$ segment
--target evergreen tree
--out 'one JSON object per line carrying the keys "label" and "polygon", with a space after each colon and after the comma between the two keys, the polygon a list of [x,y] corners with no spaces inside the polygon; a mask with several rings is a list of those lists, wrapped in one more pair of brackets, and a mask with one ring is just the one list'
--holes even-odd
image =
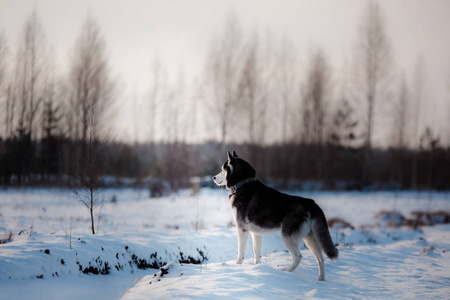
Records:
{"label": "evergreen tree", "polygon": [[41,142],[40,155],[40,171],[42,175],[42,179],[45,181],[49,181],[51,175],[58,175],[60,168],[60,160],[62,148],[62,136],[55,131],[59,128],[59,123],[62,117],[59,107],[54,105],[52,98],[50,98],[44,103],[43,118],[43,137]]}

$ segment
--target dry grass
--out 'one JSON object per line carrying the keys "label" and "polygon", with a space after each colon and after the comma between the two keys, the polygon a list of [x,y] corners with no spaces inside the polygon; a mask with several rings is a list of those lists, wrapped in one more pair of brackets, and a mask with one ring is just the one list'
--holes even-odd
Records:
{"label": "dry grass", "polygon": [[396,211],[380,211],[374,218],[379,219],[387,224],[388,227],[398,227],[406,225],[406,218],[400,213]]}
{"label": "dry grass", "polygon": [[428,212],[426,211],[416,211],[411,214],[415,217],[414,218],[410,220],[406,220],[408,221],[408,225],[412,227],[425,226],[431,226],[450,223],[450,213],[445,211]]}
{"label": "dry grass", "polygon": [[7,232],[2,235],[4,236],[0,238],[0,244],[5,244],[12,241],[13,234],[11,230],[10,232]]}
{"label": "dry grass", "polygon": [[388,227],[395,227],[408,226],[415,229],[421,226],[431,226],[450,223],[450,213],[446,211],[438,211],[434,212],[424,211],[416,211],[412,213],[412,218],[406,218],[400,213],[396,211],[380,211],[376,216],[376,218],[386,222]]}
{"label": "dry grass", "polygon": [[355,229],[353,225],[352,225],[348,222],[340,218],[332,218],[327,221],[327,223],[329,228],[331,228],[335,227],[339,229],[349,228],[351,229]]}

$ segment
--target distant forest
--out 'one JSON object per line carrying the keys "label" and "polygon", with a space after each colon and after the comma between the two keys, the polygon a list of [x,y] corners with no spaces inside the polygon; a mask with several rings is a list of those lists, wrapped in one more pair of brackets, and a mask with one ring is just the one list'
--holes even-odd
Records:
{"label": "distant forest", "polygon": [[20,140],[16,138],[0,142],[0,173],[2,186],[30,185],[35,186],[63,186],[67,184],[77,168],[85,168],[82,173],[79,169],[76,174],[85,174],[89,168],[94,168],[99,181],[99,186],[127,186],[144,187],[162,189],[166,191],[175,191],[181,188],[191,188],[195,184],[212,187],[210,176],[219,172],[221,166],[226,159],[226,150],[231,149],[236,150],[240,156],[251,162],[256,169],[258,178],[273,186],[290,189],[329,189],[333,190],[400,189],[425,189],[446,190],[450,189],[450,149],[431,145],[416,151],[404,149],[373,149],[370,161],[370,173],[364,183],[364,148],[352,148],[331,144],[322,145],[302,144],[279,144],[251,147],[245,144],[233,144],[224,146],[216,142],[197,144],[176,143],[162,144],[131,145],[123,143],[100,143],[88,151],[93,158],[92,162],[81,157],[82,144],[68,139],[58,138],[44,139],[38,142],[31,142],[28,136]]}
{"label": "distant forest", "polygon": [[[146,136],[146,142],[123,142],[116,139],[113,127],[115,116],[124,110],[106,55],[106,46],[99,27],[91,15],[86,19],[70,53],[67,74],[59,75],[46,42],[44,30],[35,10],[25,22],[21,39],[15,53],[11,53],[6,40],[0,31],[0,186],[59,185],[94,187],[110,185],[147,186],[157,194],[195,185],[209,185],[209,176],[219,172],[228,150],[235,150],[256,168],[258,178],[278,187],[296,189],[450,189],[450,147],[441,144],[441,136],[422,122],[422,109],[426,104],[424,63],[419,59],[413,75],[394,80],[393,59],[380,7],[371,1],[362,16],[352,69],[348,74],[335,75],[324,51],[318,47],[308,55],[306,65],[298,67],[298,54],[290,41],[269,34],[247,33],[241,28],[235,15],[229,14],[222,31],[214,35],[205,62],[204,70],[195,83],[186,83],[181,75],[171,83],[161,61],[155,59],[150,65],[152,73],[145,102],[134,108],[134,113],[145,112],[144,120],[130,120],[130,127]],[[384,131],[384,145],[374,145],[374,135]]]}

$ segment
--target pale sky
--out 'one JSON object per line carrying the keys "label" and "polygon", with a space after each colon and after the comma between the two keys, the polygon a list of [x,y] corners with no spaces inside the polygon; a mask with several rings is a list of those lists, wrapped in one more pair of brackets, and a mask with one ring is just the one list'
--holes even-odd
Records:
{"label": "pale sky", "polygon": [[[0,30],[5,36],[13,53],[25,22],[34,6],[42,23],[48,45],[54,49],[59,71],[66,72],[66,62],[89,12],[97,22],[105,38],[107,51],[112,72],[120,81],[121,97],[128,99],[136,95],[142,98],[148,88],[151,62],[155,56],[159,56],[174,77],[181,68],[189,80],[201,73],[212,36],[220,31],[225,21],[225,16],[231,9],[235,11],[244,29],[250,31],[256,28],[261,32],[268,29],[278,36],[285,36],[293,42],[299,52],[300,60],[305,60],[311,48],[321,47],[328,57],[334,70],[340,69],[345,61],[351,61],[357,41],[357,28],[367,2],[362,0],[298,1],[276,0],[147,0],[0,0]],[[410,75],[419,56],[426,62],[427,96],[435,104],[426,109],[430,118],[426,121],[443,135],[450,126],[450,38],[450,0],[380,0],[380,6],[384,16],[388,37],[391,43],[393,59],[399,74],[403,69],[406,75]]]}

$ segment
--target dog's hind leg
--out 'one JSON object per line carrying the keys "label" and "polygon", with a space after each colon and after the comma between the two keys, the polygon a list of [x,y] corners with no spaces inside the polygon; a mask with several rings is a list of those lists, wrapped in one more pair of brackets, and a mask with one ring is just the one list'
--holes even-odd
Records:
{"label": "dog's hind leg", "polygon": [[237,229],[238,233],[238,256],[236,260],[236,264],[242,264],[244,259],[247,245],[249,234],[250,233],[246,230],[238,227]]}
{"label": "dog's hind leg", "polygon": [[286,269],[287,272],[291,272],[295,270],[301,262],[302,256],[299,249],[299,240],[301,240],[294,235],[288,236],[282,234],[282,241],[287,250],[288,250],[292,257],[293,261],[290,266]]}
{"label": "dog's hind leg", "polygon": [[319,275],[318,280],[320,281],[324,281],[325,279],[325,274],[324,259],[322,253],[322,251],[318,243],[315,238],[312,234],[308,235],[304,240],[306,245],[315,257],[316,260],[318,265],[319,271]]}
{"label": "dog's hind leg", "polygon": [[301,240],[307,236],[308,232],[310,232],[309,218],[309,214],[305,213],[294,213],[285,217],[283,222],[281,230],[282,241],[286,248],[292,256],[293,261],[286,271],[291,272],[295,270],[301,261],[302,257],[299,248],[299,244]]}
{"label": "dog's hind leg", "polygon": [[255,264],[259,264],[261,262],[262,250],[262,237],[263,236],[252,233],[253,248],[254,254],[254,262]]}

